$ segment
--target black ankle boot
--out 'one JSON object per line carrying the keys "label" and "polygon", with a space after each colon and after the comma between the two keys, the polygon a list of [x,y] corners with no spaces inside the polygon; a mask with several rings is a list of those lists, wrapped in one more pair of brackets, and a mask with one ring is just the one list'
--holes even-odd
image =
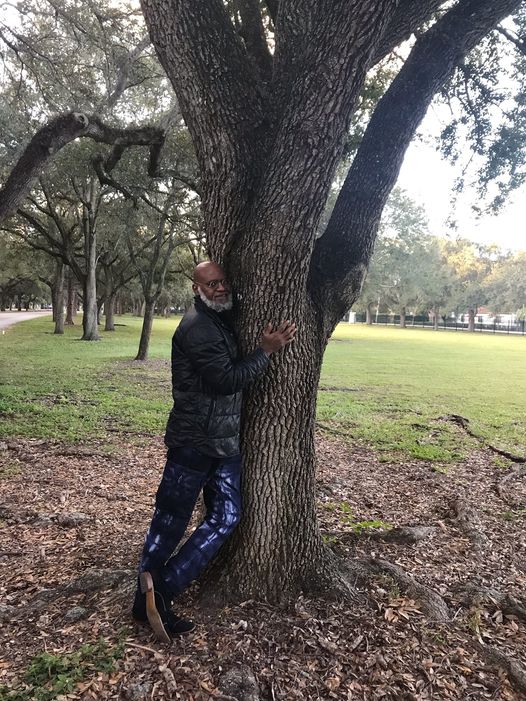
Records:
{"label": "black ankle boot", "polygon": [[136,593],[132,611],[133,617],[139,621],[148,621],[158,639],[168,644],[173,638],[192,631],[196,627],[193,622],[175,615],[171,609],[171,595],[161,579],[153,576],[148,572],[142,572],[139,577],[139,586]]}

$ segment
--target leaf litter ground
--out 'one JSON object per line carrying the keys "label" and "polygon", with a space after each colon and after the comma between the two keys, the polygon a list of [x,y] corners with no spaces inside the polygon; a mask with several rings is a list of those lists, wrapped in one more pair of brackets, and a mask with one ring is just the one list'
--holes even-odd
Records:
{"label": "leaf litter ground", "polygon": [[[80,679],[60,697],[48,682],[46,699],[181,699],[185,701],[242,698],[225,695],[220,683],[226,671],[246,665],[256,676],[261,700],[284,699],[501,699],[509,701],[525,698],[516,679],[512,684],[505,664],[525,665],[526,625],[521,604],[526,586],[525,477],[522,471],[483,449],[472,452],[464,462],[440,467],[422,461],[392,463],[380,461],[372,450],[351,447],[336,438],[318,435],[318,495],[320,524],[328,545],[347,561],[392,562],[444,597],[453,621],[439,624],[423,613],[423,604],[395,577],[379,572],[366,583],[367,600],[359,605],[301,597],[288,607],[278,608],[252,601],[214,611],[201,609],[196,588],[181,597],[177,609],[197,622],[197,631],[168,647],[158,644],[147,629],[130,621],[130,604],[135,582],[135,568],[163,465],[164,453],[160,440],[144,437],[110,446],[94,443],[73,447],[58,442],[11,439],[0,446],[1,524],[0,683],[5,690],[24,689],[24,675],[32,659],[43,652],[65,657],[87,643],[104,640],[122,650],[112,669],[85,668]],[[403,544],[382,539],[390,527],[428,526],[425,539]],[[496,660],[482,651],[506,654]],[[500,594],[513,596],[515,608]],[[478,597],[467,597],[467,591],[478,591]]]}

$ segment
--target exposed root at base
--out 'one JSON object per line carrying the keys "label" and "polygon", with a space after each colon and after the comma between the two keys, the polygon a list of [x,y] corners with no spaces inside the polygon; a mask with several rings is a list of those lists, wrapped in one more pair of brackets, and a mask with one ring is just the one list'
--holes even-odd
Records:
{"label": "exposed root at base", "polygon": [[370,571],[370,576],[381,574],[385,574],[392,578],[403,591],[410,597],[420,604],[422,610],[428,617],[437,622],[442,623],[448,623],[451,619],[450,610],[443,598],[434,590],[418,582],[400,567],[388,561],[378,558],[370,558],[366,560],[359,561],[360,565]]}
{"label": "exposed root at base", "polygon": [[451,500],[450,505],[453,517],[453,521],[459,528],[473,543],[479,550],[483,545],[487,543],[487,538],[483,532],[479,519],[475,511],[459,497],[457,497]]}
{"label": "exposed root at base", "polygon": [[516,465],[512,468],[511,468],[501,480],[496,482],[495,486],[495,490],[497,494],[504,502],[513,507],[518,507],[522,505],[523,501],[520,497],[513,493],[513,490],[510,490],[508,485],[514,478],[523,478],[526,474],[526,468]]}
{"label": "exposed root at base", "polygon": [[473,641],[473,645],[486,661],[491,665],[496,666],[503,670],[507,675],[510,682],[514,687],[518,691],[526,695],[526,670],[523,665],[505,654],[477,641]]}
{"label": "exposed root at base", "polygon": [[322,557],[305,578],[302,589],[306,593],[336,600],[340,599],[358,605],[366,604],[367,598],[363,586],[366,579],[360,571],[341,559],[333,552],[329,548],[325,548]]}
{"label": "exposed root at base", "polygon": [[455,588],[455,593],[462,595],[462,604],[465,606],[474,606],[483,603],[491,603],[500,608],[505,615],[513,615],[526,623],[526,602],[518,600],[510,594],[501,592],[490,588],[481,586],[472,581]]}

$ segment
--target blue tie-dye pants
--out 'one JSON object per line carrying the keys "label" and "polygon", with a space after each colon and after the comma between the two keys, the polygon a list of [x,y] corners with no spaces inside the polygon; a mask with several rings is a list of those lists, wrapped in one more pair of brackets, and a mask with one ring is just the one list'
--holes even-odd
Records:
{"label": "blue tie-dye pants", "polygon": [[[227,458],[214,458],[200,453],[191,448],[170,448],[162,479],[157,492],[154,515],[146,537],[140,564],[140,571],[153,571],[160,575],[171,594],[175,596],[182,592],[203,570],[238,524],[241,514],[241,456],[237,455]],[[205,518],[175,555],[173,554],[185,532],[201,489],[203,494],[206,511]]]}

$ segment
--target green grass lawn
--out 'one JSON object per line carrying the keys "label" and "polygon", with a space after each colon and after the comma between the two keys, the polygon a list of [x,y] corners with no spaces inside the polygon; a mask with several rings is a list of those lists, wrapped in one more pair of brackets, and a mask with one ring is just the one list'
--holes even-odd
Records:
{"label": "green grass lawn", "polygon": [[[340,432],[351,441],[374,446],[388,459],[398,456],[446,462],[460,458],[474,442],[442,417],[457,413],[469,419],[471,430],[485,440],[516,454],[526,455],[526,338],[465,333],[340,324],[327,350],[320,385],[318,418],[323,427]],[[0,339],[0,436],[55,437],[74,441],[97,436],[118,436],[120,431],[162,433],[170,405],[170,383],[165,364],[131,362],[137,351],[141,320],[128,316],[119,318],[115,333],[102,333],[103,339],[100,343],[80,342],[80,326],[67,328],[64,336],[54,336],[50,317],[26,322],[10,328]],[[151,360],[169,358],[171,336],[178,319],[155,319],[150,351]]]}
{"label": "green grass lawn", "polygon": [[320,388],[341,388],[353,391],[319,391],[318,419],[336,424],[356,440],[372,444],[387,454],[399,450],[418,458],[447,461],[461,456],[470,442],[450,423],[439,419],[443,416],[457,414],[469,419],[471,430],[486,441],[515,454],[526,455],[526,338],[477,333],[438,331],[419,329],[339,324],[326,353]]}

